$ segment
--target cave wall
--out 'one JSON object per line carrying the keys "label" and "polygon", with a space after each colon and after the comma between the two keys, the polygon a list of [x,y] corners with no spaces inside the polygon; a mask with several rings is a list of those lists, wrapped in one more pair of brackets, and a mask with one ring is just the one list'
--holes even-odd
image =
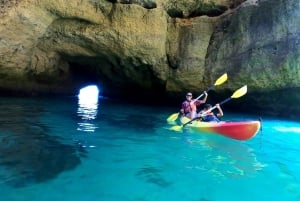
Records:
{"label": "cave wall", "polygon": [[[36,94],[43,93],[70,94],[83,84],[89,82],[97,83],[103,87],[103,93],[109,96],[118,96],[125,97],[140,90],[150,97],[161,97],[178,102],[187,91],[199,93],[212,84],[220,75],[227,72],[230,79],[213,93],[211,100],[226,97],[233,91],[243,85],[248,84],[248,93],[240,104],[242,109],[253,108],[263,111],[266,106],[280,115],[288,102],[289,111],[300,113],[298,92],[300,84],[299,61],[300,55],[299,44],[300,6],[298,0],[214,0],[189,0],[185,1],[165,0],[131,0],[127,1],[119,0],[114,1],[98,0],[60,0],[56,1],[44,0],[17,0],[9,1],[1,0],[0,5],[0,90],[13,93]],[[289,99],[282,98],[289,90]]]}

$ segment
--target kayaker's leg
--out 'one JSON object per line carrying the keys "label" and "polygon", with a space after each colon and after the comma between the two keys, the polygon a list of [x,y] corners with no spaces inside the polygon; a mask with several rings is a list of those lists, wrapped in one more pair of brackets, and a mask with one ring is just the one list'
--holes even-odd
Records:
{"label": "kayaker's leg", "polygon": [[191,118],[191,112],[186,114],[185,113],[185,117],[189,118],[190,120]]}

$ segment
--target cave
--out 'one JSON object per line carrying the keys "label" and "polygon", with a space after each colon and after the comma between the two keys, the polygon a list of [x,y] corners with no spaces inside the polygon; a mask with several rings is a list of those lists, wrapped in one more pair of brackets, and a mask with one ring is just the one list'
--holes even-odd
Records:
{"label": "cave", "polygon": [[[122,65],[120,61],[117,61],[119,65],[114,65],[105,58],[96,58],[90,59],[78,57],[68,61],[70,71],[70,75],[76,89],[74,89],[76,94],[82,87],[90,85],[96,85],[99,89],[101,93],[101,96],[118,100],[149,104],[161,104],[161,100],[164,100],[167,96],[165,92],[165,83],[160,80],[153,74],[151,66],[144,65],[136,66],[130,63],[125,63],[130,67]],[[125,68],[131,69],[130,71],[134,71],[138,74],[137,78],[128,74],[123,69]],[[143,84],[147,85],[146,88]],[[137,80],[143,80],[142,82]]]}

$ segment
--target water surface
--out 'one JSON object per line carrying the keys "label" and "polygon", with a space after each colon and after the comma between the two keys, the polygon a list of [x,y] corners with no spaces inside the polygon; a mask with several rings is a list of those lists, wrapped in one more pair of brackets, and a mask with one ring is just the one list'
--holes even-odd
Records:
{"label": "water surface", "polygon": [[[241,201],[263,200],[268,201],[293,201],[300,200],[300,123],[263,117],[263,129],[253,138],[247,141],[239,141],[226,138],[222,136],[196,133],[186,129],[182,132],[176,132],[168,130],[172,125],[166,124],[166,119],[171,113],[176,112],[177,108],[154,107],[115,102],[103,98],[95,105],[88,105],[78,102],[77,97],[67,97],[63,98],[0,98],[0,188],[1,200],[8,201],[51,201],[55,200],[74,201],[88,201],[93,200],[112,201]],[[225,115],[223,120],[238,120],[257,119],[258,117],[241,114],[229,114],[224,106]]]}

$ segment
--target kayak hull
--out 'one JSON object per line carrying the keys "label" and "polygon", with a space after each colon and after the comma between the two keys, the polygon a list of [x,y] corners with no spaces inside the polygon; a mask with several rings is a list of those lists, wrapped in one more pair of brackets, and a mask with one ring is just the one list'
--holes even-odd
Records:
{"label": "kayak hull", "polygon": [[[239,140],[247,140],[253,137],[257,134],[259,130],[261,125],[261,121],[250,121],[228,122],[223,122],[215,123],[196,121],[194,121],[189,124],[185,125],[199,132],[215,133],[218,134],[234,139]],[[182,124],[188,123],[187,122],[191,119],[184,117],[180,119]]]}

